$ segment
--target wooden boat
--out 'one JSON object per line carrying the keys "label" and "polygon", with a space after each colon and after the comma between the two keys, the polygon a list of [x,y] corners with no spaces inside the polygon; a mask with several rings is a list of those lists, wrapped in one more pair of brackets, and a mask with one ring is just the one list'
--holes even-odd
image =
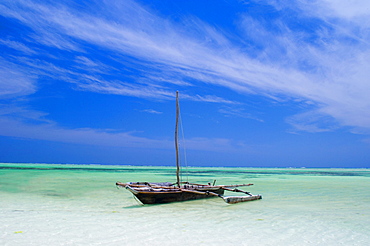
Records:
{"label": "wooden boat", "polygon": [[[249,186],[254,184],[224,185],[215,185],[215,180],[212,186],[210,183],[205,185],[186,182],[181,182],[180,177],[179,151],[178,142],[179,109],[179,99],[178,92],[176,92],[176,115],[175,138],[176,160],[176,175],[177,183],[167,183],[169,182],[161,183],[137,182],[130,182],[126,183],[116,182],[116,187],[123,187],[130,191],[142,204],[157,204],[183,201],[215,197],[219,197],[228,203],[235,203],[256,200],[263,198],[261,195],[253,195],[250,193],[239,189],[236,187]],[[240,192],[245,194],[242,196],[224,196],[224,191]]]}
{"label": "wooden boat", "polygon": [[[252,184],[228,185],[203,185],[184,182],[179,186],[176,187],[177,183],[171,184],[173,183],[165,184],[161,183],[131,182],[125,183],[117,182],[116,185],[128,189],[142,204],[156,204],[191,200],[215,197],[219,197],[228,203],[235,203],[247,201],[257,200],[262,198],[261,195],[252,195],[251,193],[237,189],[236,187],[247,186],[254,185]],[[245,196],[223,196],[225,191],[240,192],[245,193]]]}

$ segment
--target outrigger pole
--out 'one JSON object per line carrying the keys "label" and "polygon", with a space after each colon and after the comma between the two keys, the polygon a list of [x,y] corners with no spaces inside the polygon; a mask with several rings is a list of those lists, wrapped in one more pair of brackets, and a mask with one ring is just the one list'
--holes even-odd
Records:
{"label": "outrigger pole", "polygon": [[210,195],[219,197],[223,199],[226,203],[233,204],[241,202],[243,202],[255,200],[262,199],[262,196],[260,195],[252,195],[251,193],[243,191],[238,189],[234,189],[234,190],[222,188],[223,189],[235,192],[241,192],[249,195],[247,196],[225,196],[209,191],[202,191],[185,189],[181,189],[181,191],[186,192],[198,194],[203,195]]}

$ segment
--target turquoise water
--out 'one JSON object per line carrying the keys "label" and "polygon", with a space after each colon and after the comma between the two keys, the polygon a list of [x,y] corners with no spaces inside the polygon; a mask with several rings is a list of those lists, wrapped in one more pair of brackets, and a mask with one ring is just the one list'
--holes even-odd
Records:
{"label": "turquoise water", "polygon": [[247,191],[264,196],[262,200],[229,205],[217,198],[159,205],[140,206],[129,192],[115,187],[115,181],[175,182],[175,169],[171,167],[153,167],[88,165],[0,164],[0,245],[171,245],[178,244],[203,245],[370,245],[370,169],[308,169],[236,168],[188,168],[187,175],[182,179],[197,183],[211,183],[216,179],[216,184],[229,184],[254,183],[254,186],[246,187]]}

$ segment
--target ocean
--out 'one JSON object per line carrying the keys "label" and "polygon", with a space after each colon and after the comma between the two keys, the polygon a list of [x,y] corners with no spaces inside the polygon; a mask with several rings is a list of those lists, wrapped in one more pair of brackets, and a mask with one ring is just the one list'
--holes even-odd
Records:
{"label": "ocean", "polygon": [[370,245],[370,169],[322,169],[300,168],[246,168],[190,167],[183,171],[183,181],[202,183],[231,184],[251,183],[255,184],[244,189],[254,194],[261,194],[264,199],[236,204],[228,204],[218,197],[207,199],[157,205],[140,205],[126,189],[118,189],[115,185],[116,181],[127,182],[145,181],[152,182],[175,182],[175,167],[139,166],[78,165],[46,164],[0,164],[0,245],[326,245]]}

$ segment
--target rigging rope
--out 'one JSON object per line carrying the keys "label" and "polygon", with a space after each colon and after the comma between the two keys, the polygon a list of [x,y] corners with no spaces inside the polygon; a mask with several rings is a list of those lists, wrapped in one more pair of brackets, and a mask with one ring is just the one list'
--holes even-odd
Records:
{"label": "rigging rope", "polygon": [[[183,147],[182,147],[184,155],[183,154],[184,158],[184,162],[186,171],[186,180],[188,183],[188,173],[187,156],[186,152],[185,141],[184,132],[182,119],[181,115],[180,104],[179,107],[179,123],[181,132],[182,142]],[[181,163],[181,160],[180,161]]]}

